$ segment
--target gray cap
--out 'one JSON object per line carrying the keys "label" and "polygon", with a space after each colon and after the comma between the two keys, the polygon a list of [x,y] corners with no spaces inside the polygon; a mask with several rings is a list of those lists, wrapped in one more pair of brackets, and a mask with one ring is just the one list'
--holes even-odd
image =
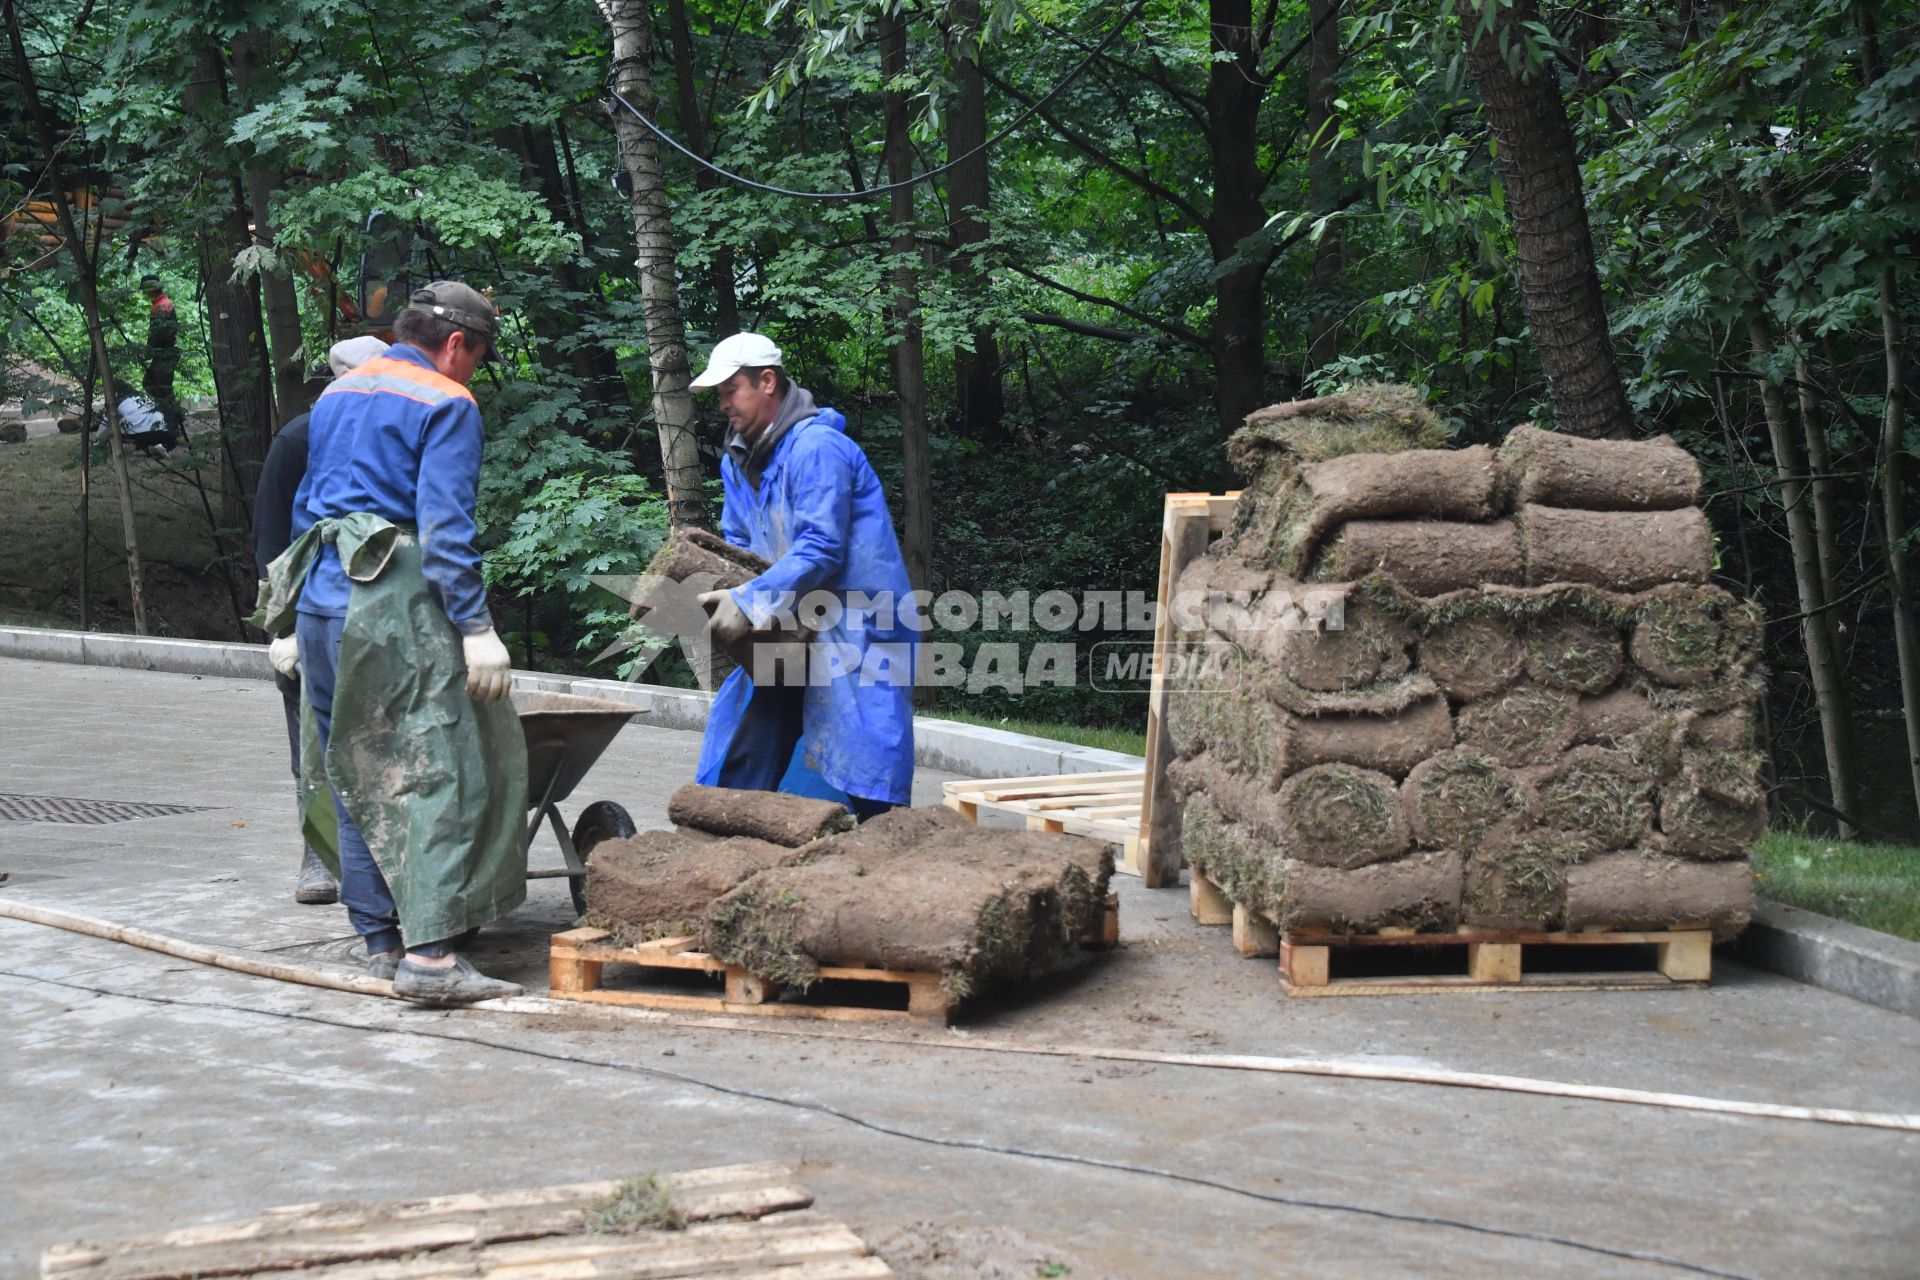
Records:
{"label": "gray cap", "polygon": [[497,307],[488,297],[464,283],[456,281],[438,281],[414,291],[410,296],[408,310],[423,311],[477,333],[492,341],[497,331]]}
{"label": "gray cap", "polygon": [[348,372],[385,354],[389,344],[374,336],[368,335],[343,340],[334,344],[329,350],[328,363],[334,377],[345,376]]}

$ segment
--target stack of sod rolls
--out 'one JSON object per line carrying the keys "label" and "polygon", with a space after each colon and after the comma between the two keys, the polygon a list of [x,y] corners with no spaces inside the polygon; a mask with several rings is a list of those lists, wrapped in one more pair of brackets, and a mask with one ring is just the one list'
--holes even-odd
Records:
{"label": "stack of sod rolls", "polygon": [[1744,926],[1752,903],[1749,851],[1767,822],[1753,738],[1761,682],[1758,610],[1708,582],[1715,554],[1692,457],[1667,439],[1592,442],[1523,425],[1496,448],[1443,449],[1444,433],[1415,392],[1377,385],[1256,412],[1229,447],[1247,482],[1230,532],[1177,583],[1176,621],[1183,656],[1166,705],[1184,858],[1234,900],[1289,928],[1645,929],[1704,924],[1726,937]]}

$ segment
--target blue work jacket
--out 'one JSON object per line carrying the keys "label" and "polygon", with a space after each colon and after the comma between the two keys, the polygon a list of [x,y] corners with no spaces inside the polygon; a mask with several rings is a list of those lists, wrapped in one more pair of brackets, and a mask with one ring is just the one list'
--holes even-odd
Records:
{"label": "blue work jacket", "polygon": [[[910,803],[914,767],[912,679],[917,633],[906,624],[910,583],[880,481],[859,446],[844,434],[844,416],[829,407],[792,426],[776,445],[756,491],[731,455],[722,459],[724,498],[721,535],[730,543],[750,549],[770,562],[767,572],[733,590],[734,600],[758,626],[816,591],[831,592],[845,608],[851,592],[888,599],[890,608],[848,610],[818,634],[803,703],[805,763],[847,795],[897,804]],[[730,745],[755,690],[750,673],[743,667],[732,674],[714,696],[696,777],[709,786],[718,779]]]}
{"label": "blue work jacket", "polygon": [[[475,513],[483,439],[481,416],[467,387],[437,372],[419,349],[403,343],[330,383],[315,403],[310,416],[307,471],[295,497],[291,535],[296,538],[317,521],[366,511],[417,531],[424,573],[432,593],[457,629],[474,635],[492,628],[476,541]],[[315,565],[300,600],[300,612],[344,618],[351,592],[334,546],[328,545]]]}

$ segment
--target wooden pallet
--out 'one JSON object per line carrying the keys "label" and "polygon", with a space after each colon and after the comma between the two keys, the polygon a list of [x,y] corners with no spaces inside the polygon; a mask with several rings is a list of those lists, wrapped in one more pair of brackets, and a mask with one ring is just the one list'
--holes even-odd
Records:
{"label": "wooden pallet", "polygon": [[582,1276],[707,1277],[747,1273],[770,1280],[878,1280],[893,1274],[846,1225],[810,1210],[813,1198],[783,1164],[747,1164],[674,1173],[664,1178],[672,1202],[688,1222],[684,1229],[591,1234],[586,1223],[589,1209],[617,1193],[617,1180],[488,1193],[451,1195],[391,1204],[321,1203],[274,1208],[255,1218],[108,1241],[59,1244],[44,1250],[41,1267],[43,1280],[186,1280],[190,1277],[292,1273],[323,1280],[330,1276],[408,1280],[492,1276],[537,1280]]}
{"label": "wooden pallet", "polygon": [[[948,995],[938,973],[846,966],[821,966],[819,976],[822,981],[863,983],[896,991],[876,990],[876,998],[904,995],[904,1009],[829,1003],[820,1000],[781,1001],[781,987],[696,949],[694,938],[668,938],[626,947],[609,942],[610,932],[583,927],[553,935],[550,950],[550,995],[557,999],[664,1010],[852,1021],[888,1021],[906,1019],[947,1022],[956,1004]],[[723,977],[723,994],[716,995],[654,989],[603,988],[603,968],[610,963],[646,970],[652,977],[688,971]],[[1088,948],[1114,945],[1118,940],[1118,895],[1109,895],[1100,937],[1083,941]]]}
{"label": "wooden pallet", "polygon": [[[1704,985],[1710,980],[1712,933],[1703,927],[1655,931],[1586,930],[1577,932],[1503,931],[1463,927],[1450,935],[1389,929],[1349,936],[1322,929],[1282,932],[1270,918],[1233,902],[1204,875],[1190,872],[1191,911],[1197,924],[1231,927],[1232,946],[1241,956],[1279,957],[1283,988],[1292,996],[1423,994],[1450,992],[1655,989]],[[1461,958],[1437,953],[1464,946],[1467,973],[1419,973],[1384,976],[1346,976],[1332,973],[1333,958],[1343,948],[1413,947],[1437,969]],[[1582,946],[1618,950],[1629,947],[1654,947],[1652,968],[1594,972],[1526,971],[1527,952],[1543,946]]]}
{"label": "wooden pallet", "polygon": [[1139,875],[1138,854],[1144,772],[1132,770],[990,780],[962,780],[943,783],[944,804],[977,823],[981,810],[1019,817],[1028,830],[1063,832],[1109,841],[1120,848],[1122,856],[1116,860],[1116,870]]}
{"label": "wooden pallet", "polygon": [[[1174,754],[1164,715],[1167,692],[1163,661],[1154,662],[1149,686],[1145,780],[1141,800],[1136,859],[1144,883],[1151,888],[1177,887],[1181,862],[1177,848],[1178,810],[1169,789],[1166,769]],[[1157,599],[1159,603],[1153,651],[1157,658],[1171,651],[1174,629],[1169,601],[1174,586],[1189,563],[1205,552],[1212,538],[1228,529],[1239,492],[1223,494],[1168,493],[1163,511],[1162,540]]]}

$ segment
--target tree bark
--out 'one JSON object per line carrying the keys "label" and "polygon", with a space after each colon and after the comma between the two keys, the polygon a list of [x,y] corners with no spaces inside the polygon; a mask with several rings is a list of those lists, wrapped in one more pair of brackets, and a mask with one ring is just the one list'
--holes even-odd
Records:
{"label": "tree bark", "polygon": [[[259,273],[259,290],[263,302],[267,343],[272,359],[271,381],[273,405],[270,423],[274,428],[311,407],[307,394],[297,297],[290,263],[283,259],[275,270]],[[278,168],[256,155],[245,171],[247,197],[253,225],[253,241],[278,253],[271,221],[271,198],[284,182]],[[257,32],[247,32],[233,40],[232,57],[235,86],[243,104],[251,102],[255,65],[268,41]]]}
{"label": "tree bark", "polygon": [[[903,460],[904,557],[912,587],[926,590],[930,584],[932,529],[932,489],[930,452],[927,432],[925,378],[919,301],[914,189],[905,187],[890,194],[893,321],[898,339],[891,347],[891,359],[899,405]],[[897,184],[912,177],[913,165],[908,98],[904,90],[884,89],[882,94],[885,129],[884,158],[889,181]],[[882,17],[877,27],[883,85],[906,72],[907,26],[896,17]]]}
{"label": "tree bark", "polygon": [[[1585,206],[1578,159],[1557,79],[1549,65],[1528,65],[1523,44],[1526,24],[1540,22],[1536,0],[1456,0],[1456,9],[1467,30],[1469,63],[1478,81],[1489,129],[1496,144],[1516,246],[1516,264],[1528,325],[1539,355],[1560,430],[1587,437],[1630,436],[1634,422],[1614,357]],[[1495,15],[1490,28],[1482,25],[1483,9]]]}
{"label": "tree bark", "polygon": [[[60,234],[74,262],[84,317],[96,366],[104,372],[111,369],[101,320],[94,267],[72,216],[58,142],[39,95],[13,0],[1,0],[19,88],[25,101],[45,162]],[[110,454],[120,508],[135,634],[148,634],[141,560],[125,450],[111,379],[103,382],[103,411],[108,433]],[[91,536],[85,524],[80,532],[83,540]]]}
{"label": "tree bark", "polygon": [[234,259],[251,244],[240,180],[220,163],[229,153],[219,140],[224,134],[225,65],[218,41],[208,34],[197,54],[193,78],[183,93],[186,116],[198,124],[209,163],[208,178],[213,216],[197,233],[198,248],[225,465],[221,524],[250,538],[252,501],[273,428],[272,391],[258,294],[250,283],[235,283],[232,277]]}
{"label": "tree bark", "polygon": [[[1825,612],[1829,601],[1823,589],[1818,540],[1805,491],[1805,466],[1793,429],[1784,388],[1765,371],[1775,343],[1757,302],[1750,300],[1744,304],[1745,321],[1755,371],[1760,374],[1763,410],[1768,424],[1788,532],[1810,680],[1821,725],[1831,800],[1834,809],[1847,813],[1855,812],[1853,747],[1843,670],[1835,651]],[[1841,838],[1851,838],[1856,834],[1850,823],[1841,822]]]}
{"label": "tree bark", "polygon": [[[1333,144],[1339,128],[1334,106],[1334,78],[1341,64],[1340,21],[1343,0],[1310,0],[1309,61],[1307,83],[1307,123],[1309,139],[1309,207],[1323,214],[1333,208],[1340,187],[1332,167]],[[1312,297],[1306,367],[1309,371],[1321,369],[1337,358],[1339,349],[1337,282],[1344,265],[1344,235],[1338,225],[1328,227],[1316,246],[1311,272]]]}
{"label": "tree bark", "polygon": [[[647,129],[618,106],[614,112],[619,159],[631,182],[631,205],[652,382],[652,406],[658,431],[672,524],[713,527],[705,496],[705,479],[694,430],[684,318],[678,295],[673,230],[656,141]],[[601,9],[612,30],[614,89],[640,110],[651,115],[656,108],[652,77],[653,38],[648,0],[601,0]]]}
{"label": "tree bark", "polygon": [[1257,116],[1267,85],[1259,69],[1252,0],[1210,0],[1210,53],[1206,102],[1214,201],[1205,228],[1218,275],[1215,285],[1216,314],[1209,342],[1216,378],[1216,409],[1222,435],[1236,431],[1264,399],[1266,390],[1264,281],[1271,254],[1258,251],[1242,258],[1241,243],[1263,229],[1267,217],[1260,200],[1265,183],[1258,161]]}
{"label": "tree bark", "polygon": [[[691,34],[685,0],[667,0],[672,33],[677,101],[682,127],[690,147],[699,155],[710,158],[706,121],[700,111],[693,66]],[[722,245],[715,252],[709,267],[710,282],[716,299],[715,337],[725,337],[740,331],[737,296],[734,277],[735,265],[732,248]],[[720,186],[720,179],[705,167],[696,167],[694,176],[695,188],[703,193]]]}
{"label": "tree bark", "polygon": [[[949,163],[983,145],[987,135],[986,85],[978,60],[984,55],[979,37],[981,16],[978,0],[955,0],[949,7],[948,59],[957,92],[948,119],[947,151]],[[952,270],[960,291],[978,307],[984,305],[987,279],[978,248],[989,236],[985,214],[991,205],[988,154],[981,152],[956,165],[947,180],[951,216]],[[1005,406],[1002,362],[995,331],[983,323],[972,328],[973,350],[955,352],[955,379],[962,433],[976,440],[999,443],[1007,438],[1003,422]]]}

